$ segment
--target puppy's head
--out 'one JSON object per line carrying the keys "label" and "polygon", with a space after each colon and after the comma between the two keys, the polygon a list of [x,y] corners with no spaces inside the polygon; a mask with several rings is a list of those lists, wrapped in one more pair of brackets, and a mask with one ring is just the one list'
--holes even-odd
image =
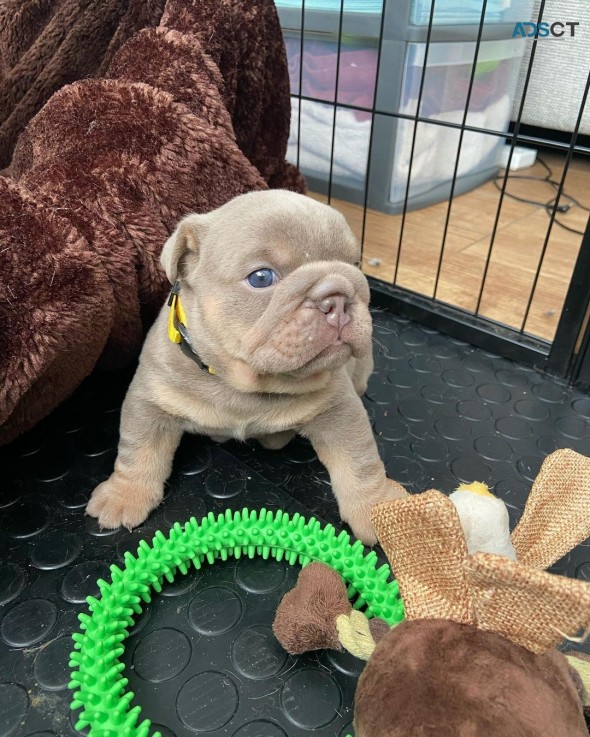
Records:
{"label": "puppy's head", "polygon": [[369,286],[358,267],[360,249],[343,216],[333,209],[304,196],[281,190],[271,190],[241,195],[215,211],[202,215],[190,215],[181,222],[164,247],[161,260],[170,282],[180,279],[183,305],[187,314],[188,330],[204,360],[226,375],[241,376],[239,387],[257,391],[257,378],[273,376],[288,380],[309,378],[343,365],[352,356],[364,356],[371,350],[371,321],[368,309]]}

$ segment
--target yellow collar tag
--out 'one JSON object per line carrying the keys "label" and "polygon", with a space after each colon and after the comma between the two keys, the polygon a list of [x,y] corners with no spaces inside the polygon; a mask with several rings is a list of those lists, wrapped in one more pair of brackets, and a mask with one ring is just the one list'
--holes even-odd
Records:
{"label": "yellow collar tag", "polygon": [[[201,369],[215,376],[217,371],[203,363],[198,355],[191,346],[187,331],[187,318],[179,296],[180,284],[176,282],[172,290],[168,301],[169,309],[167,326],[169,339],[174,343],[179,344],[185,353],[194,360]],[[180,332],[179,325],[181,325],[185,335]]]}
{"label": "yellow collar tag", "polygon": [[186,326],[186,314],[183,308],[178,294],[171,293],[170,306],[168,317],[168,331],[169,339],[173,342],[179,344],[182,342],[183,338],[177,327],[178,321]]}

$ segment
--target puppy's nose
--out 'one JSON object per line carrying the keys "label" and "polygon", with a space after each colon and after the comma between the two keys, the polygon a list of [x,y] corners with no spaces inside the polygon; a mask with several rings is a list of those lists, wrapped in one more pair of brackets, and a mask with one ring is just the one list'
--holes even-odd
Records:
{"label": "puppy's nose", "polygon": [[348,302],[345,296],[341,294],[335,294],[325,298],[318,304],[318,308],[325,314],[328,323],[340,331],[350,322],[350,317],[347,313]]}

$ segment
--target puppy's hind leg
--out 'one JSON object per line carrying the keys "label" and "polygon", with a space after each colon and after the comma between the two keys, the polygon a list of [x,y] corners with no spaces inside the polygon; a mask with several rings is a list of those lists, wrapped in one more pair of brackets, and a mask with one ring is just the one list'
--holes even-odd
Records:
{"label": "puppy's hind leg", "polygon": [[288,430],[286,431],[274,433],[256,438],[258,441],[264,448],[272,450],[281,450],[295,437],[296,432],[292,430]]}
{"label": "puppy's hind leg", "polygon": [[163,497],[164,482],[170,474],[174,455],[182,434],[180,423],[174,418],[166,414],[145,398],[134,378],[122,407],[119,448],[114,471],[108,479],[96,487],[86,508],[87,514],[98,519],[101,528],[114,529],[122,526],[131,529],[142,523],[153,509],[159,505]]}

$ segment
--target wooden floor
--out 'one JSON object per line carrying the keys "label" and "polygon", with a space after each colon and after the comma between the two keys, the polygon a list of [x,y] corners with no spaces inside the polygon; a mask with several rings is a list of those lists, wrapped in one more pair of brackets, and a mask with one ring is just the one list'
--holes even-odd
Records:
{"label": "wooden floor", "polygon": [[[493,245],[479,310],[480,314],[517,329],[521,328],[548,230],[549,218],[544,207],[521,203],[505,195]],[[363,268],[367,274],[427,296],[433,296],[449,200],[433,206],[406,213],[398,265],[396,270],[402,216],[370,210],[366,217]],[[472,312],[476,309],[500,194],[491,181],[476,189],[453,199],[436,298]],[[551,341],[554,335],[582,238],[554,224],[545,250],[540,273],[524,328],[526,333]],[[563,192],[590,208],[590,161],[576,157],[571,163]],[[547,203],[554,195],[554,190],[546,183],[510,177],[507,192],[526,199]],[[342,212],[359,238],[362,230],[363,210],[360,206],[332,199],[332,205]],[[558,219],[569,227],[583,232],[589,213],[575,205],[568,213],[558,215]],[[559,181],[563,171],[564,156],[543,154],[542,158],[553,170],[552,178]],[[533,167],[512,173],[542,178],[546,171],[537,162]],[[325,201],[325,197],[312,193],[313,198]],[[570,203],[569,197],[561,197],[562,204]]]}

